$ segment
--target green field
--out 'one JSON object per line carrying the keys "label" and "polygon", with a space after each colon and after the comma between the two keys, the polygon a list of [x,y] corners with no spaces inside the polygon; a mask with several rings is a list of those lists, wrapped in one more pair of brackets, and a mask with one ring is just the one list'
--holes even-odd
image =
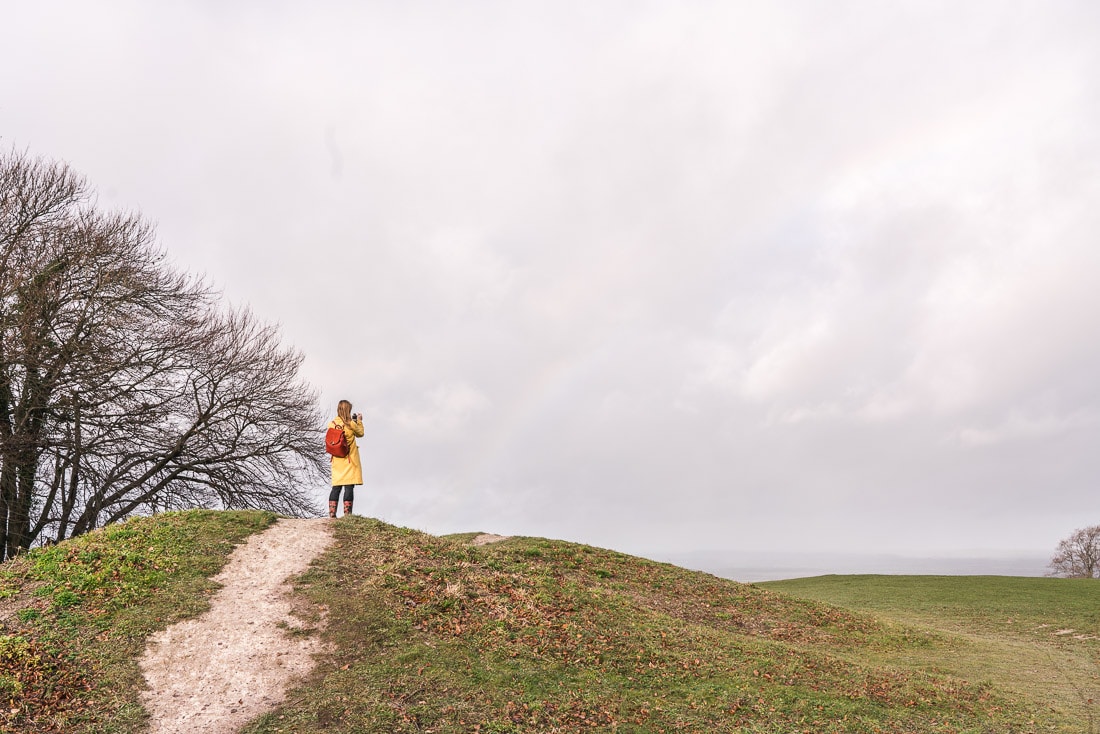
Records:
{"label": "green field", "polygon": [[859,575],[851,576],[829,576],[763,583],[759,586],[795,596],[833,604],[936,633],[952,644],[907,651],[898,656],[906,664],[933,666],[964,678],[987,680],[1002,688],[1063,713],[1068,721],[1077,723],[1078,731],[1093,733],[1100,728],[1100,581],[1092,579],[1064,579],[987,576],[905,576]]}
{"label": "green field", "polygon": [[[1074,630],[1095,629],[1093,587],[1047,580],[952,580],[875,577],[822,579],[754,587],[593,547],[535,538],[515,538],[487,546],[470,546],[473,534],[437,537],[357,516],[334,522],[335,541],[294,587],[306,629],[328,620],[320,634],[329,645],[312,676],[278,709],[246,726],[246,732],[704,732],[908,734],[995,734],[1093,731],[1085,698],[1095,685],[1095,641]],[[15,559],[0,569],[0,730],[27,732],[138,732],[144,725],[137,659],[153,631],[205,609],[215,575],[236,543],[274,521],[268,514],[193,512],[137,520]],[[1047,596],[1019,601],[1031,588],[1010,585],[1031,582]],[[833,604],[805,598],[821,593],[837,594]]]}

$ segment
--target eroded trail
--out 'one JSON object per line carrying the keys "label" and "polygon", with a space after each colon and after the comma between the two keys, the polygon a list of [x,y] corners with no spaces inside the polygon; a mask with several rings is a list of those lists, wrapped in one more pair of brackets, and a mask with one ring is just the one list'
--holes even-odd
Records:
{"label": "eroded trail", "polygon": [[216,580],[225,585],[212,597],[210,609],[199,618],[178,623],[153,636],[140,664],[149,688],[142,701],[151,714],[151,732],[156,734],[233,732],[283,700],[289,683],[309,672],[320,643],[312,636],[290,636],[282,626],[299,626],[292,614],[287,579],[305,571],[309,564],[332,540],[329,520],[282,520],[237,548]]}

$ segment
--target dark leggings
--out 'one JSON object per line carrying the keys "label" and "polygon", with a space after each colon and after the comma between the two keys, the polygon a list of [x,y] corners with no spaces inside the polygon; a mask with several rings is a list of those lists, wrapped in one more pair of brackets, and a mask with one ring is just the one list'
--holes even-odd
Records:
{"label": "dark leggings", "polygon": [[334,502],[339,500],[341,488],[344,490],[344,502],[352,502],[354,497],[354,485],[348,484],[350,485],[339,485],[333,486],[329,496],[329,500]]}

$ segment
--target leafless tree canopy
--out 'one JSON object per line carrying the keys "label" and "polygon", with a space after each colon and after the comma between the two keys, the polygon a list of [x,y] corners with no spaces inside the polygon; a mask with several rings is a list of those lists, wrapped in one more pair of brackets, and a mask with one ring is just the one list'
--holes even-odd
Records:
{"label": "leafless tree canopy", "polygon": [[1100,525],[1079,529],[1059,543],[1055,554],[1050,561],[1050,575],[1071,578],[1100,578]]}
{"label": "leafless tree canopy", "polygon": [[194,507],[265,508],[297,517],[315,512],[305,489],[321,475],[323,455],[318,451],[317,428],[322,422],[315,392],[297,376],[302,355],[281,345],[277,330],[258,321],[248,310],[226,311],[202,282],[172,269],[156,244],[152,228],[137,216],[97,212],[87,182],[64,165],[12,153],[0,155],[0,559],[42,540],[67,538],[136,513]]}

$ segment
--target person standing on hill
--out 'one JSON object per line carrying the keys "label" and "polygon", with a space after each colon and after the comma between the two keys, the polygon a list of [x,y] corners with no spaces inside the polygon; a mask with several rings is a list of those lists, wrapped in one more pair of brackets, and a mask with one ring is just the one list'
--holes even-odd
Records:
{"label": "person standing on hill", "polygon": [[343,508],[345,516],[351,514],[354,497],[354,486],[363,484],[361,463],[356,438],[363,437],[365,433],[361,414],[351,413],[352,405],[348,400],[342,400],[338,403],[337,416],[329,423],[329,428],[342,428],[349,448],[345,457],[331,456],[331,483],[332,487],[329,497],[329,517],[335,518],[340,494],[343,489]]}

